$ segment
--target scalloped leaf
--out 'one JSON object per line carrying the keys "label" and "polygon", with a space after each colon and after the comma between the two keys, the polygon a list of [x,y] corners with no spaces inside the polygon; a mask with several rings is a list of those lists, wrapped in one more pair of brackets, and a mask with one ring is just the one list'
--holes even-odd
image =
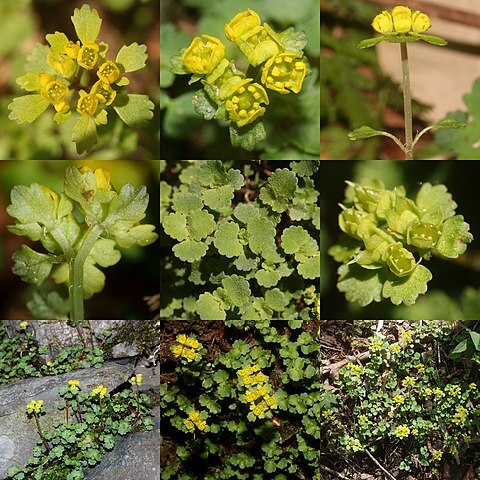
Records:
{"label": "scalloped leaf", "polygon": [[358,303],[361,306],[369,305],[372,301],[379,302],[383,299],[382,292],[383,286],[387,276],[385,268],[378,270],[370,270],[364,269],[355,264],[350,265],[341,265],[337,270],[339,277],[337,287],[339,291],[345,293],[346,301]]}
{"label": "scalloped leaf", "polygon": [[41,87],[39,76],[37,73],[29,72],[24,75],[16,79],[16,83],[23,89],[30,92],[38,91]]}
{"label": "scalloped leaf", "polygon": [[232,304],[238,307],[241,307],[249,301],[251,294],[251,292],[248,281],[244,278],[237,275],[233,275],[226,277],[222,280],[222,284],[229,299]]}
{"label": "scalloped leaf", "polygon": [[[212,120],[216,115],[218,109],[216,104],[212,101],[204,89],[202,89],[195,92],[192,98],[192,104],[194,108],[195,112],[202,116],[206,120]],[[175,71],[174,73],[179,73]]]}
{"label": "scalloped leaf", "polygon": [[174,246],[172,249],[176,257],[183,261],[186,261],[191,263],[198,260],[204,256],[207,252],[208,248],[204,243],[193,240],[186,240]]}
{"label": "scalloped leaf", "polygon": [[238,239],[238,235],[240,230],[239,226],[233,222],[228,222],[220,225],[215,234],[214,244],[220,254],[230,258],[240,256],[244,251],[243,246]]}
{"label": "scalloped leaf", "polygon": [[273,310],[278,312],[283,311],[289,302],[287,298],[283,292],[277,288],[269,290],[265,293],[265,304]]}
{"label": "scalloped leaf", "polygon": [[430,183],[426,182],[421,187],[417,194],[415,202],[421,214],[421,220],[427,223],[431,223],[435,225],[439,225],[444,220],[455,215],[455,210],[458,206],[448,191],[446,186],[442,184],[432,186]]}
{"label": "scalloped leaf", "polygon": [[39,94],[32,94],[14,98],[8,106],[10,113],[8,117],[10,120],[14,120],[21,124],[26,122],[31,123],[39,117],[48,107],[51,104]]}
{"label": "scalloped leaf", "polygon": [[234,196],[233,188],[229,185],[224,185],[224,186],[203,191],[202,196],[204,203],[210,208],[215,211],[221,212],[231,207],[231,202]]}
{"label": "scalloped leaf", "polygon": [[196,302],[196,310],[201,320],[226,320],[226,313],[221,307],[219,303],[212,294],[207,292],[208,293],[201,294]]}
{"label": "scalloped leaf", "polygon": [[22,245],[20,249],[11,256],[14,262],[12,269],[13,273],[21,277],[22,280],[30,284],[40,285],[48,278],[51,272],[53,265],[60,263],[62,259],[60,256],[45,254],[37,252],[26,245]]}
{"label": "scalloped leaf", "polygon": [[180,241],[185,240],[189,236],[187,228],[187,220],[185,215],[179,212],[168,214],[164,219],[162,223],[165,233],[171,237],[175,239]]}
{"label": "scalloped leaf", "polygon": [[278,34],[285,51],[294,53],[303,54],[304,49],[308,43],[308,38],[304,31],[296,31],[292,26],[284,31]]}
{"label": "scalloped leaf", "polygon": [[383,296],[390,299],[393,304],[398,305],[402,303],[406,305],[413,305],[420,294],[424,294],[427,290],[427,284],[432,278],[431,272],[424,265],[418,265],[409,276],[403,277],[397,277],[393,275],[389,275],[388,279],[385,282],[383,289]]}
{"label": "scalloped leaf", "polygon": [[283,212],[288,208],[290,199],[293,199],[297,186],[298,181],[294,173],[287,169],[278,169],[269,177],[267,185],[262,189],[259,196],[262,202],[271,206],[272,210],[279,213]]}
{"label": "scalloped leaf", "polygon": [[449,218],[444,222],[441,236],[436,246],[436,250],[445,257],[451,258],[455,258],[464,253],[467,247],[467,244],[473,241],[473,236],[469,231],[469,224],[464,221],[464,217],[461,215],[456,215]]}
{"label": "scalloped leaf", "polygon": [[90,43],[94,43],[97,39],[100,32],[102,21],[96,9],[92,9],[89,5],[85,4],[79,9],[75,7],[74,14],[71,19],[78,37],[82,44]]}
{"label": "scalloped leaf", "polygon": [[268,288],[277,285],[281,278],[280,272],[274,270],[274,271],[260,269],[255,273],[255,277],[259,285]]}
{"label": "scalloped leaf", "polygon": [[189,192],[176,192],[173,196],[173,209],[177,212],[187,214],[195,210],[201,210],[204,205],[202,200],[200,196]]}
{"label": "scalloped leaf", "polygon": [[155,106],[153,102],[152,103],[147,95],[131,94],[121,94],[117,95],[113,104],[114,109],[123,122],[129,126],[135,128],[140,128],[146,126],[153,117],[154,116],[153,111]]}
{"label": "scalloped leaf", "polygon": [[76,143],[76,149],[78,154],[81,154],[85,152],[90,152],[94,146],[97,142],[97,129],[95,121],[90,117],[80,116],[77,121],[72,131],[72,141]]}
{"label": "scalloped leaf", "polygon": [[189,233],[191,238],[198,241],[203,239],[210,235],[214,231],[216,224],[213,215],[204,210],[190,212],[187,218],[188,226]]}
{"label": "scalloped leaf", "polygon": [[122,46],[118,53],[115,61],[121,65],[122,65],[125,72],[131,72],[139,70],[145,67],[148,58],[147,49],[146,45],[142,44],[140,45],[135,42],[128,46]]}
{"label": "scalloped leaf", "polygon": [[54,53],[61,54],[65,54],[65,46],[69,41],[66,35],[62,32],[57,31],[53,34],[47,34],[45,38],[46,38],[47,42],[51,45],[51,49]]}
{"label": "scalloped leaf", "polygon": [[260,217],[260,213],[259,209],[252,204],[248,204],[240,203],[236,207],[232,215],[241,222],[245,224],[251,219]]}
{"label": "scalloped leaf", "polygon": [[319,170],[320,166],[320,160],[303,160],[296,162],[291,162],[290,166],[293,172],[295,172],[298,176],[305,177],[309,177]]}
{"label": "scalloped leaf", "polygon": [[237,127],[234,123],[229,126],[231,145],[236,148],[240,147],[248,151],[252,151],[256,148],[258,143],[263,142],[266,138],[266,132],[265,127],[262,121],[258,120],[243,127]]}
{"label": "scalloped leaf", "polygon": [[300,275],[304,278],[309,279],[320,278],[320,255],[319,255],[307,258],[306,258],[304,262],[300,263],[297,268]]}
{"label": "scalloped leaf", "polygon": [[69,320],[68,314],[70,313],[70,305],[69,298],[65,299],[56,291],[45,292],[39,291],[33,292],[33,298],[27,302],[27,307],[36,319],[41,319],[50,320],[54,319],[59,320]]}
{"label": "scalloped leaf", "polygon": [[250,248],[254,254],[261,254],[271,248],[274,243],[274,239],[276,232],[274,225],[268,218],[262,217],[249,219],[247,223],[248,240]]}

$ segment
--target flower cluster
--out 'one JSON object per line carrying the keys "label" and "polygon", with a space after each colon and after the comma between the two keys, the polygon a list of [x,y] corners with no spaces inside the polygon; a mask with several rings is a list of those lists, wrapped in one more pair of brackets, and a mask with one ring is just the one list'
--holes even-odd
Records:
{"label": "flower cluster", "polygon": [[410,428],[406,426],[399,426],[395,429],[394,434],[395,436],[400,439],[408,436],[409,434],[410,436]]}
{"label": "flower cluster", "polygon": [[91,395],[93,396],[97,396],[97,394],[99,398],[103,398],[107,393],[107,388],[100,384],[91,391]]}
{"label": "flower cluster", "polygon": [[68,384],[71,392],[77,392],[79,389],[79,385],[81,383],[77,380],[68,380]]}
{"label": "flower cluster", "polygon": [[273,409],[277,407],[276,401],[271,394],[270,396],[271,388],[270,384],[266,382],[267,377],[261,372],[258,365],[251,366],[247,366],[239,370],[237,373],[245,386],[256,386],[246,391],[245,396],[246,402],[250,404],[250,409],[254,415],[260,418],[263,418],[265,413],[268,409]]}
{"label": "flower cluster", "polygon": [[188,337],[184,334],[179,334],[176,339],[179,344],[172,347],[172,351],[176,358],[181,357],[185,358],[189,362],[193,361],[196,357],[199,349],[201,345],[195,338]]}
{"label": "flower cluster", "polygon": [[37,414],[41,412],[43,407],[43,400],[33,400],[26,405],[26,409],[29,414],[33,413]]}
{"label": "flower cluster", "polygon": [[142,384],[143,382],[143,375],[141,374],[136,374],[136,375],[131,378],[130,378],[129,382],[133,385],[137,385],[138,386]]}
{"label": "flower cluster", "polygon": [[205,430],[206,426],[206,421],[202,418],[201,413],[197,412],[193,410],[189,412],[188,419],[184,419],[184,424],[188,430],[192,432],[195,430],[195,426],[201,431]]}
{"label": "flower cluster", "polygon": [[260,18],[255,11],[249,9],[239,13],[225,26],[225,36],[237,46],[247,59],[250,65],[256,68],[262,65],[261,84],[237,69],[234,63],[226,58],[226,47],[219,38],[204,34],[200,37],[195,37],[189,46],[181,52],[181,69],[173,69],[174,73],[193,73],[195,81],[200,78],[208,97],[218,106],[216,117],[233,121],[239,128],[251,123],[265,114],[266,109],[263,105],[269,105],[269,98],[265,88],[275,91],[281,94],[300,93],[305,78],[309,73],[309,67],[306,58],[298,51],[290,51],[285,44],[286,34],[276,32],[266,23],[261,24]]}
{"label": "flower cluster", "polygon": [[452,420],[455,424],[459,425],[464,423],[467,417],[468,413],[467,409],[461,406],[457,407],[455,415],[454,415]]}

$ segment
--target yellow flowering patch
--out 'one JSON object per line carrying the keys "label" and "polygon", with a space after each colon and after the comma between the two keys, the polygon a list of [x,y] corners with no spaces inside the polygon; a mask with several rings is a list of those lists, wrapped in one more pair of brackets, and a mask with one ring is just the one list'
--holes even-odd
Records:
{"label": "yellow flowering patch", "polygon": [[201,345],[195,338],[188,337],[184,334],[179,334],[176,339],[179,344],[172,347],[172,351],[176,358],[181,357],[186,359],[190,362],[194,360]]}
{"label": "yellow flowering patch", "polygon": [[259,366],[256,364],[251,366],[247,366],[239,370],[237,373],[243,381],[244,385],[249,386],[257,385],[258,386],[246,391],[245,398],[246,402],[250,404],[250,409],[254,415],[260,418],[263,418],[264,414],[268,409],[272,409],[277,407],[276,401],[270,393],[272,388],[269,384],[265,384],[267,378],[260,370]]}
{"label": "yellow flowering patch", "polygon": [[188,430],[192,432],[195,430],[195,426],[201,431],[205,430],[205,429],[207,425],[205,420],[203,420],[199,413],[194,410],[193,410],[189,412],[188,419],[184,419],[184,424]]}
{"label": "yellow flowering patch", "polygon": [[395,429],[394,434],[397,438],[403,438],[408,436],[409,434],[410,436],[410,428],[406,426],[400,426]]}
{"label": "yellow flowering patch", "polygon": [[97,396],[97,395],[101,398],[102,398],[106,395],[107,391],[107,388],[100,384],[91,391],[91,395],[93,396]]}
{"label": "yellow flowering patch", "polygon": [[26,407],[27,413],[40,413],[42,409],[43,405],[43,400],[33,400],[27,404]]}
{"label": "yellow flowering patch", "polygon": [[467,409],[461,406],[457,407],[456,412],[452,420],[455,424],[459,425],[464,423],[467,417],[468,413]]}
{"label": "yellow flowering patch", "polygon": [[77,380],[68,380],[68,384],[70,388],[70,391],[75,392],[76,392],[79,390],[79,386],[80,382]]}
{"label": "yellow flowering patch", "polygon": [[129,381],[132,385],[141,385],[143,382],[143,375],[141,374],[136,374],[136,375],[132,377]]}

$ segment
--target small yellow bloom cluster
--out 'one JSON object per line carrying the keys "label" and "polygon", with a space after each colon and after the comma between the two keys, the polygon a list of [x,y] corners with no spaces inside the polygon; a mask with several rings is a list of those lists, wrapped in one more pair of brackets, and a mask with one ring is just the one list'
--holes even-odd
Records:
{"label": "small yellow bloom cluster", "polygon": [[94,396],[98,395],[101,399],[102,398],[106,395],[107,391],[107,388],[100,384],[91,391],[91,395]]}
{"label": "small yellow bloom cluster", "polygon": [[406,387],[409,386],[414,386],[415,382],[415,378],[411,376],[408,376],[402,381],[402,385]]}
{"label": "small yellow bloom cluster", "polygon": [[186,358],[190,362],[195,359],[199,349],[201,345],[195,338],[188,337],[184,334],[179,334],[176,339],[179,345],[175,345],[172,349],[173,354],[177,357],[181,357]]}
{"label": "small yellow bloom cluster", "polygon": [[195,425],[199,430],[203,431],[205,429],[206,425],[206,421],[202,419],[199,413],[194,410],[193,410],[189,412],[188,419],[184,419],[184,424],[188,430],[192,432],[195,430]]}
{"label": "small yellow bloom cluster", "polygon": [[435,397],[440,398],[441,398],[446,395],[445,394],[439,387],[437,387],[433,389],[433,393]]}
{"label": "small yellow bloom cluster", "polygon": [[388,347],[391,352],[395,354],[399,353],[401,351],[401,347],[399,343],[397,342],[392,344]]}
{"label": "small yellow bloom cluster", "polygon": [[367,416],[363,414],[359,416],[359,423],[360,425],[364,425],[367,424],[368,420]]}
{"label": "small yellow bloom cluster", "polygon": [[24,321],[20,323],[20,328],[25,329],[29,326],[29,322],[25,321]]}
{"label": "small yellow bloom cluster", "polygon": [[398,394],[393,397],[394,402],[401,404],[403,404],[405,400],[405,398],[401,395]]}
{"label": "small yellow bloom cluster", "polygon": [[37,400],[33,400],[28,404],[26,406],[27,412],[30,413],[40,413],[41,410],[44,402],[41,400],[35,401]]}
{"label": "small yellow bloom cluster", "polygon": [[431,26],[429,17],[425,14],[417,10],[413,12],[408,7],[402,6],[396,6],[391,13],[387,11],[384,11],[375,17],[372,23],[373,28],[378,32],[386,35],[393,34],[414,32],[419,33],[428,30]]}
{"label": "small yellow bloom cluster", "polygon": [[257,387],[246,391],[245,398],[250,405],[250,409],[254,415],[262,419],[264,414],[269,408],[271,409],[276,408],[277,405],[275,399],[270,394],[271,388],[270,384],[264,383],[267,378],[260,370],[258,365],[244,367],[237,372],[244,384],[249,386],[258,385]]}
{"label": "small yellow bloom cluster", "polygon": [[137,386],[142,384],[143,382],[143,375],[141,374],[136,374],[136,375],[131,378],[130,378],[129,382],[133,385],[137,385]]}
{"label": "small yellow bloom cluster", "polygon": [[413,334],[411,330],[405,330],[407,331],[403,331],[400,335],[400,338],[405,345],[408,345],[413,342]]}
{"label": "small yellow bloom cluster", "polygon": [[328,420],[333,414],[333,409],[326,409],[320,414],[322,415],[324,419]]}
{"label": "small yellow bloom cluster", "polygon": [[76,392],[80,389],[78,388],[80,383],[78,380],[68,380],[68,384],[70,387],[70,391],[72,392]]}
{"label": "small yellow bloom cluster", "polygon": [[417,371],[420,373],[424,372],[425,368],[425,367],[423,363],[419,363],[415,365],[415,368],[417,368]]}
{"label": "small yellow bloom cluster", "polygon": [[347,369],[351,372],[352,375],[360,376],[361,375],[364,373],[364,368],[361,366],[350,362],[344,367]]}
{"label": "small yellow bloom cluster", "polygon": [[432,449],[432,456],[433,460],[440,460],[442,458],[443,454],[444,453],[440,450],[438,450]]}
{"label": "small yellow bloom cluster", "polygon": [[477,385],[474,383],[470,383],[469,386],[469,388],[473,390],[477,389]]}
{"label": "small yellow bloom cluster", "polygon": [[412,435],[418,435],[418,433],[419,433],[417,428],[413,428],[411,431]]}
{"label": "small yellow bloom cluster", "polygon": [[456,412],[452,420],[455,424],[459,425],[464,423],[467,417],[468,413],[467,409],[461,406],[457,407]]}
{"label": "small yellow bloom cluster", "polygon": [[401,438],[407,437],[410,433],[410,428],[406,426],[400,426],[396,428],[394,434],[396,437]]}
{"label": "small yellow bloom cluster", "polygon": [[381,351],[384,345],[384,341],[383,340],[378,338],[375,338],[371,340],[369,351],[374,352]]}
{"label": "small yellow bloom cluster", "polygon": [[461,387],[457,385],[448,385],[445,390],[448,395],[453,396],[458,396],[461,392]]}

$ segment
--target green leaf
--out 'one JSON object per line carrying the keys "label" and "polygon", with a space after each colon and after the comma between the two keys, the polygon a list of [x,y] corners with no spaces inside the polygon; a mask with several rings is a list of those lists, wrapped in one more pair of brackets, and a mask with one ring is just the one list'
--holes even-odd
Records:
{"label": "green leaf", "polygon": [[260,254],[270,248],[274,243],[274,239],[276,232],[274,225],[268,218],[262,217],[257,218],[251,218],[247,223],[247,227],[249,246],[253,253]]}
{"label": "green leaf", "polygon": [[97,129],[95,121],[90,117],[80,116],[77,121],[72,131],[72,141],[76,143],[76,149],[78,154],[81,154],[85,152],[89,152],[97,142]]}
{"label": "green leaf", "polygon": [[360,49],[367,48],[374,46],[384,40],[386,38],[383,36],[379,36],[381,37],[376,37],[360,41],[358,45],[356,47]]}
{"label": "green leaf", "polygon": [[448,42],[444,39],[440,37],[436,36],[419,33],[414,32],[410,32],[411,35],[427,42],[434,45],[439,46],[443,46],[447,45]]}
{"label": "green leaf", "polygon": [[14,252],[13,256],[14,264],[12,268],[13,273],[20,276],[23,281],[37,285],[41,285],[49,276],[54,264],[60,263],[61,259],[59,256],[43,254],[35,251],[26,245],[22,245],[19,251]]}
{"label": "green leaf", "polygon": [[435,225],[438,225],[448,218],[453,216],[458,205],[453,200],[445,185],[440,184],[432,186],[429,182],[425,182],[417,193],[415,202],[421,214],[421,220],[424,222],[431,223]]}
{"label": "green leaf", "polygon": [[469,231],[469,224],[463,221],[465,219],[460,215],[456,215],[449,218],[444,222],[441,236],[436,246],[436,250],[441,254],[449,258],[455,258],[464,253],[467,247],[466,244],[472,242],[473,236]]}
{"label": "green leaf", "polygon": [[205,293],[200,295],[196,303],[196,310],[201,320],[225,320],[226,316],[225,311],[221,308],[219,303],[211,293]]}
{"label": "green leaf", "polygon": [[280,280],[281,276],[278,271],[270,271],[259,269],[255,274],[255,278],[260,286],[268,288],[277,285]]}
{"label": "green leaf", "polygon": [[118,53],[116,58],[116,62],[122,65],[125,72],[130,72],[139,70],[145,67],[148,57],[147,53],[147,48],[145,44],[139,45],[138,43],[134,43],[128,46],[123,46]]}
{"label": "green leaf", "polygon": [[187,218],[188,226],[189,233],[191,238],[198,241],[203,239],[210,235],[213,231],[216,224],[213,215],[204,210],[196,211],[190,213]]}
{"label": "green leaf", "polygon": [[166,216],[163,221],[162,224],[166,234],[175,239],[181,241],[186,239],[189,235],[187,228],[186,217],[183,213],[175,212],[177,213],[171,213]]}
{"label": "green leaf", "polygon": [[220,212],[230,208],[232,200],[234,195],[233,189],[230,185],[226,185],[221,187],[202,191],[202,197],[205,204],[206,205],[213,210]]}
{"label": "green leaf", "polygon": [[466,122],[461,121],[450,118],[446,118],[436,123],[431,126],[438,129],[447,128],[451,128],[456,129],[463,128],[466,126]]}
{"label": "green leaf", "polygon": [[353,141],[361,139],[365,139],[377,136],[392,136],[388,132],[380,131],[367,126],[362,126],[348,133],[348,138]]}
{"label": "green leaf", "polygon": [[346,301],[358,303],[361,307],[370,304],[372,301],[379,302],[383,299],[382,293],[383,285],[386,278],[386,269],[376,270],[370,270],[364,269],[355,264],[350,265],[341,265],[338,269],[338,273],[339,277],[337,287],[339,291],[345,293]]}
{"label": "green leaf", "polygon": [[186,70],[182,60],[182,56],[184,52],[186,49],[186,47],[181,49],[178,55],[172,55],[169,60],[170,62],[170,67],[171,65],[170,71],[171,73],[181,75],[185,74],[189,74],[192,73]]}
{"label": "green leaf", "polygon": [[195,210],[199,210],[203,208],[203,202],[200,196],[189,192],[176,192],[173,196],[173,209],[177,212],[187,214]]}
{"label": "green leaf", "polygon": [[470,331],[469,333],[475,350],[479,351],[480,349],[480,333],[474,332],[475,331]]}
{"label": "green leaf", "polygon": [[220,254],[225,256],[228,258],[237,257],[244,252],[243,247],[238,238],[238,235],[240,230],[238,225],[233,222],[228,222],[220,225],[215,234],[214,244]]}
{"label": "green leaf", "polygon": [[46,45],[41,44],[37,43],[34,47],[27,59],[25,66],[25,71],[39,74],[44,73],[57,74],[48,63],[47,57],[50,52],[50,48]]}
{"label": "green leaf", "polygon": [[251,295],[251,293],[248,281],[244,278],[237,275],[233,275],[226,277],[222,280],[222,284],[229,299],[232,304],[238,307],[242,307],[246,303],[247,303]]}
{"label": "green leaf", "polygon": [[8,119],[17,121],[18,123],[22,123],[26,122],[31,123],[35,120],[46,110],[49,105],[48,101],[38,94],[33,94],[14,98],[12,102],[8,106],[10,112]]}
{"label": "green leaf", "polygon": [[288,303],[288,300],[283,292],[280,289],[276,288],[266,292],[265,297],[265,302],[272,310],[277,311],[283,311]]}
{"label": "green leaf", "polygon": [[27,302],[27,307],[35,318],[49,320],[53,319],[62,320],[68,320],[68,315],[70,311],[69,299],[63,299],[58,292],[54,291],[49,292],[35,291],[32,300]]}
{"label": "green leaf", "polygon": [[418,295],[426,293],[427,289],[427,283],[433,278],[431,273],[424,265],[418,265],[409,276],[403,277],[396,277],[393,275],[389,275],[389,277],[385,282],[383,290],[383,296],[390,299],[393,304],[400,305],[402,302],[406,305],[413,305],[417,299]]}
{"label": "green leaf", "polygon": [[72,111],[71,110],[66,113],[58,112],[55,113],[54,117],[54,121],[59,125],[63,124],[66,121],[71,117],[72,113]]}
{"label": "green leaf", "polygon": [[195,92],[192,98],[192,102],[195,112],[204,117],[205,120],[212,120],[215,116],[217,112],[217,106],[210,98],[204,89],[202,89]]}
{"label": "green leaf", "polygon": [[208,247],[204,243],[193,240],[186,240],[174,246],[172,250],[176,257],[183,261],[186,261],[191,263],[196,261],[203,257],[207,253]]}
{"label": "green leaf", "polygon": [[82,44],[90,43],[94,43],[97,39],[100,32],[102,21],[98,14],[97,10],[93,9],[88,5],[84,4],[81,9],[75,8],[74,14],[71,19],[78,37]]}
{"label": "green leaf", "polygon": [[101,238],[96,241],[89,254],[93,261],[103,267],[107,267],[115,265],[121,258],[121,254],[119,250],[115,249],[116,244],[114,240]]}
{"label": "green leaf", "polygon": [[240,147],[248,151],[252,151],[256,148],[258,144],[266,139],[266,131],[263,122],[258,120],[243,127],[238,127],[232,123],[229,128],[230,132],[230,139],[233,147]]}
{"label": "green leaf", "polygon": [[306,258],[303,262],[298,265],[298,273],[304,278],[309,279],[320,278],[320,254],[312,257]]}
{"label": "green leaf", "polygon": [[287,169],[278,169],[269,177],[267,185],[262,189],[261,189],[259,197],[262,202],[271,206],[274,211],[280,213],[286,210],[289,205],[289,200],[293,199],[297,186],[297,179],[294,173]]}
{"label": "green leaf", "polygon": [[47,34],[46,39],[51,46],[51,50],[55,53],[60,54],[65,54],[65,46],[69,41],[67,37],[64,33],[56,31],[55,34]]}
{"label": "green leaf", "polygon": [[308,43],[308,39],[306,34],[302,31],[296,31],[292,26],[286,30],[278,34],[286,52],[292,52],[302,54],[304,49]]}
{"label": "green leaf", "polygon": [[466,339],[465,339],[461,341],[450,354],[451,355],[462,353],[466,351],[468,343]]}
{"label": "green leaf", "polygon": [[153,110],[155,106],[149,99],[148,95],[128,94],[118,94],[116,97],[112,105],[119,116],[128,126],[136,128],[145,126],[153,117]]}
{"label": "green leaf", "polygon": [[41,87],[38,73],[28,72],[28,73],[16,79],[16,83],[23,89],[30,92],[39,90]]}

